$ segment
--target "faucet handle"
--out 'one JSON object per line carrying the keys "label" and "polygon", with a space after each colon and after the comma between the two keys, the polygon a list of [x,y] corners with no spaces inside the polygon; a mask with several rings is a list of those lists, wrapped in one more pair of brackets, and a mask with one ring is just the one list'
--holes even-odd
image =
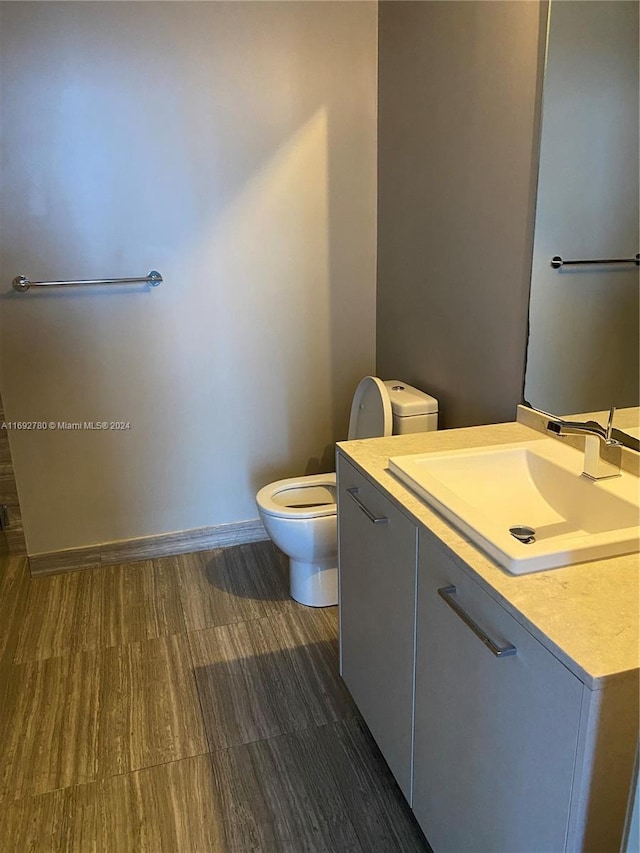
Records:
{"label": "faucet handle", "polygon": [[620,446],[621,442],[616,439],[612,438],[613,426],[613,420],[616,409],[616,406],[611,406],[609,412],[608,423],[607,421],[605,443],[610,446]]}
{"label": "faucet handle", "polygon": [[617,407],[611,406],[609,411],[609,415],[607,424],[606,429],[606,439],[608,443],[611,439],[613,424],[613,419],[616,408]]}

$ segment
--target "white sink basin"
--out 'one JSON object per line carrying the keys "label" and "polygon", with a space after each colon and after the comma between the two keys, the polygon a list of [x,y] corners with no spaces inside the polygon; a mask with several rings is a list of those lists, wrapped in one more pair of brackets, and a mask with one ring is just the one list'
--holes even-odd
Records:
{"label": "white sink basin", "polygon": [[[511,573],[524,574],[590,560],[639,551],[640,541],[640,495],[638,478],[627,472],[607,480],[594,481],[582,476],[583,454],[555,439],[545,438],[529,442],[455,451],[428,453],[394,457],[389,460],[389,470]],[[535,529],[534,541],[525,544],[514,537],[508,530],[516,525]]]}

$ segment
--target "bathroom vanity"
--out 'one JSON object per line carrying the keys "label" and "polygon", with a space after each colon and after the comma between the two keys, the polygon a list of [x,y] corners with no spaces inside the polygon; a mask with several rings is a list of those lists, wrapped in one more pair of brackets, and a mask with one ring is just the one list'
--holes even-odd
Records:
{"label": "bathroom vanity", "polygon": [[519,576],[509,574],[387,470],[390,456],[545,439],[540,433],[518,422],[482,427],[342,443],[338,445],[338,488],[341,674],[434,851],[524,853],[589,850],[618,853],[622,837],[638,733],[638,619],[639,559],[636,553]]}

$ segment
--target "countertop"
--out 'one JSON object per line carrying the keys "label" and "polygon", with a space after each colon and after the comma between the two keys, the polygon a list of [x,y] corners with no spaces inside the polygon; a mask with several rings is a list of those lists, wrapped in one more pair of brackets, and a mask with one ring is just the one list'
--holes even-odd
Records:
{"label": "countertop", "polygon": [[[407,487],[387,469],[389,457],[424,452],[453,450],[546,438],[542,433],[523,423],[512,422],[501,424],[344,442],[338,444],[339,451],[382,489],[403,512],[432,531],[453,554],[462,568],[484,588],[534,636],[592,690],[601,689],[609,680],[637,676],[640,660],[640,555],[636,553],[519,576],[509,574]],[[527,409],[519,410],[518,418],[536,425]]]}

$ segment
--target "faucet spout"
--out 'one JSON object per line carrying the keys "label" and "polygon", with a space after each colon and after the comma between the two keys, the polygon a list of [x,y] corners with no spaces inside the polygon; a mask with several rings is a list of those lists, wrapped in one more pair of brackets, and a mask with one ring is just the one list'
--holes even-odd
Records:
{"label": "faucet spout", "polygon": [[549,416],[553,419],[547,423],[547,430],[554,433],[560,437],[564,437],[571,434],[592,434],[597,436],[606,442],[607,436],[605,428],[595,421],[587,421],[585,422],[565,420],[555,416]]}

